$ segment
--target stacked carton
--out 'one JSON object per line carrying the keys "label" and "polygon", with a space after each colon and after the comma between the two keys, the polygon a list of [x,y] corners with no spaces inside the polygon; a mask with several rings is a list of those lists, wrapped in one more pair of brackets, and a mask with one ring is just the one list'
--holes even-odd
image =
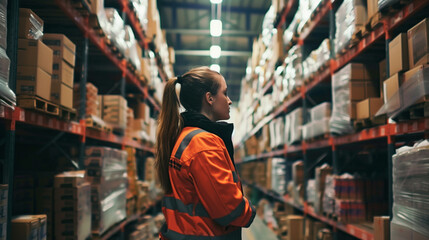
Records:
{"label": "stacked carton", "polygon": [[[22,216],[17,216],[12,219],[11,224],[11,239],[23,239],[42,240],[46,240],[46,215],[20,215]],[[60,239],[62,238],[57,238]]]}
{"label": "stacked carton", "polygon": [[17,82],[16,91],[17,95],[33,95],[38,96],[46,100],[50,100],[51,88],[51,82],[53,70],[53,51],[40,40],[43,34],[43,21],[29,9],[20,9],[20,21],[18,45]]}
{"label": "stacked carton", "polygon": [[58,104],[68,108],[73,108],[73,81],[74,77],[75,55],[75,51],[76,47],[65,35],[61,34],[45,34],[43,37],[43,42],[50,47],[53,51],[54,56],[53,59],[53,69],[51,87],[51,101]]}
{"label": "stacked carton", "polygon": [[127,198],[127,215],[133,215],[136,211],[136,205],[138,193],[138,187],[137,183],[138,177],[137,172],[137,168],[135,152],[136,150],[133,148],[128,147],[126,148],[127,154],[127,175],[128,179]]}
{"label": "stacked carton", "polygon": [[[91,116],[100,117],[99,106],[98,92],[98,88],[96,87],[91,83],[87,83],[86,86],[86,99],[85,112],[85,116],[87,117]],[[82,99],[80,95],[81,93],[80,85],[78,84],[74,84],[73,103],[73,108],[77,109],[78,113],[80,108],[81,100]]]}
{"label": "stacked carton", "polygon": [[315,137],[322,136],[325,134],[329,134],[329,123],[331,115],[331,103],[327,102],[318,105],[310,109],[310,121],[301,128],[303,128],[302,133],[303,131],[303,139],[307,140]]}
{"label": "stacked carton", "polygon": [[325,189],[326,176],[332,174],[332,169],[329,165],[325,164],[321,166],[316,168],[315,173],[315,188],[316,194],[315,192],[314,207],[315,211],[318,215],[323,213],[323,201]]}
{"label": "stacked carton", "polygon": [[102,235],[106,230],[126,217],[126,209],[127,161],[127,152],[106,147],[87,147],[86,150],[85,167],[88,173],[88,179],[91,184],[92,216],[92,230]]}
{"label": "stacked carton", "polygon": [[54,214],[55,222],[55,239],[65,239],[84,240],[91,235],[91,188],[90,183],[86,182],[85,171],[76,171],[74,172],[65,172],[55,176],[54,185],[55,210]]}
{"label": "stacked carton", "polygon": [[378,81],[374,81],[374,79],[378,79],[378,72],[371,67],[358,63],[350,63],[334,74],[332,82],[332,109],[333,109],[329,127],[331,133],[340,135],[349,133],[354,131],[351,125],[351,120],[357,119],[356,106],[357,103],[365,99],[373,97],[379,97],[379,86]]}
{"label": "stacked carton", "polygon": [[8,37],[7,30],[8,32],[7,25],[7,18],[8,14],[7,9],[7,1],[4,0],[0,2],[0,62],[0,103],[12,107],[16,105],[16,96],[14,92],[8,86],[9,82],[9,78],[10,60],[6,53],[7,45],[7,35]]}
{"label": "stacked carton", "polygon": [[295,204],[301,206],[303,205],[304,189],[304,165],[303,161],[297,161],[293,163],[292,170],[292,178],[293,182],[292,197]]}
{"label": "stacked carton", "polygon": [[107,123],[111,125],[115,128],[125,130],[127,125],[127,101],[122,96],[116,95],[99,95],[99,100],[101,103],[102,109],[101,113],[102,115],[102,119]]}

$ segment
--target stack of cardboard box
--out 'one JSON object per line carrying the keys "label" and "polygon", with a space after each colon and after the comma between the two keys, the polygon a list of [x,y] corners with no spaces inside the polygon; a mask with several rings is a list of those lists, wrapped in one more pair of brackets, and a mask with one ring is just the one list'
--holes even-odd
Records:
{"label": "stack of cardboard box", "polygon": [[86,180],[86,175],[85,171],[75,171],[73,172],[66,172],[56,175],[54,180],[55,204],[55,210],[54,214],[55,222],[55,239],[70,239],[83,240],[87,238],[91,235],[91,186]]}
{"label": "stack of cardboard box", "polygon": [[316,168],[315,173],[316,193],[315,192],[314,206],[315,212],[318,214],[323,214],[323,200],[325,188],[326,175],[332,174],[332,167],[326,164],[325,164],[321,166]]}
{"label": "stack of cardboard box", "polygon": [[[23,239],[42,240],[46,240],[46,215],[23,215],[21,216],[17,216],[12,219],[11,224],[11,239]],[[60,239],[62,238],[57,238]]]}
{"label": "stack of cardboard box", "polygon": [[128,157],[127,158],[127,176],[128,180],[127,197],[127,214],[128,216],[133,215],[136,211],[136,205],[138,193],[138,189],[137,182],[138,178],[137,173],[137,166],[136,162],[135,149],[130,147],[127,147],[126,149]]}
{"label": "stack of cardboard box", "polygon": [[106,147],[86,147],[85,167],[88,173],[88,179],[91,184],[92,216],[92,230],[98,234],[102,234],[109,228],[126,217],[127,167],[127,152]]}
{"label": "stack of cardboard box", "polygon": [[52,66],[53,62],[53,51],[40,40],[43,34],[43,21],[33,12],[29,9],[20,9],[20,23],[18,36],[19,36],[18,42],[17,81],[16,91],[17,95],[29,95],[41,97],[46,100],[50,100],[51,88],[51,82],[53,70]]}
{"label": "stack of cardboard box", "polygon": [[304,202],[304,186],[303,188],[304,180],[304,165],[303,161],[297,161],[293,163],[292,169],[292,173],[293,185],[292,194],[293,200],[296,205],[302,206]]}
{"label": "stack of cardboard box", "polygon": [[121,96],[117,95],[99,95],[99,100],[102,109],[101,113],[102,115],[102,119],[113,127],[117,129],[125,130],[127,125],[127,103],[126,99]]}
{"label": "stack of cardboard box", "polygon": [[60,105],[71,109],[73,106],[73,85],[74,77],[75,55],[75,51],[76,47],[65,35],[61,34],[50,34],[52,33],[43,35],[43,42],[50,47],[53,51],[54,56],[53,59],[53,69],[51,87],[51,96],[50,100]]}
{"label": "stack of cardboard box", "polygon": [[[98,88],[96,87],[91,83],[87,83],[86,86],[86,97],[85,95],[86,100],[85,113],[86,117],[93,116],[100,117],[99,106],[98,92]],[[74,84],[73,100],[73,108],[77,109],[79,113],[81,100],[82,98],[80,95],[80,85],[78,84]]]}

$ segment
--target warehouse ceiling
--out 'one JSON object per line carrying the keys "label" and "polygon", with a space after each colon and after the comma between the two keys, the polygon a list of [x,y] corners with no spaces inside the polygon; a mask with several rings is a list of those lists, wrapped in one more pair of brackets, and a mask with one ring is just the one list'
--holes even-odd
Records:
{"label": "warehouse ceiling", "polygon": [[[176,54],[176,62],[174,66],[174,72],[177,74],[183,74],[192,67],[205,65],[209,66],[214,62],[209,55],[209,50],[212,43],[212,39],[209,26],[212,18],[212,5],[209,0],[157,0],[157,3],[161,19],[161,28],[166,31],[167,44],[174,47]],[[244,77],[248,59],[251,55],[253,39],[261,33],[261,27],[264,16],[271,4],[271,1],[265,0],[260,1],[250,0],[223,0],[221,7],[221,18],[223,26],[222,36],[220,38],[220,46],[222,50],[222,54],[219,60],[220,72],[225,78],[229,87],[229,94],[232,101],[237,101],[239,97],[241,79]]]}

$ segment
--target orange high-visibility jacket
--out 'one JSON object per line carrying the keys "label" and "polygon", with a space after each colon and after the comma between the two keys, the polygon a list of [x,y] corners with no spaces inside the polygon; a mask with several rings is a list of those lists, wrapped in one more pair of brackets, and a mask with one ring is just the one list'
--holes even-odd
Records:
{"label": "orange high-visibility jacket", "polygon": [[173,149],[169,164],[169,174],[173,192],[164,196],[162,210],[165,216],[166,222],[160,232],[161,239],[175,240],[182,239],[214,239],[218,240],[235,239],[241,239],[241,227],[249,227],[255,217],[256,211],[249,201],[243,196],[242,187],[234,166],[222,139],[216,135],[195,127],[184,127]]}

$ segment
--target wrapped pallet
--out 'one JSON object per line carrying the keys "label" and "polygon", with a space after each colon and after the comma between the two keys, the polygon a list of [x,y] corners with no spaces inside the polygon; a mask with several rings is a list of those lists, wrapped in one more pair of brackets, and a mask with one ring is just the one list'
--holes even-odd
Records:
{"label": "wrapped pallet", "polygon": [[355,33],[365,26],[367,20],[366,1],[364,0],[344,0],[343,2],[335,14],[336,23],[335,44],[335,52],[338,53],[342,50],[346,48],[352,39]]}

